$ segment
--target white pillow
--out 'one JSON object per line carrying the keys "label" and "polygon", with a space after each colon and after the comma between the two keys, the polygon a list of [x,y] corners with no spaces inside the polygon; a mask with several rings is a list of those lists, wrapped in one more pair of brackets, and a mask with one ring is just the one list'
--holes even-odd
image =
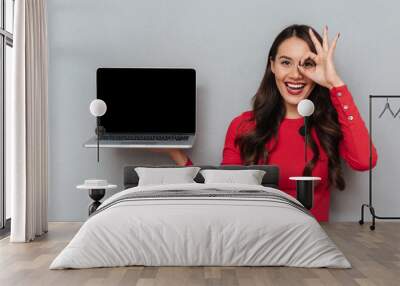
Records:
{"label": "white pillow", "polygon": [[154,168],[140,167],[136,167],[135,170],[139,177],[138,186],[152,185],[173,184],[196,183],[193,179],[195,178],[200,169],[199,167],[193,167],[171,168]]}
{"label": "white pillow", "polygon": [[200,172],[204,178],[206,183],[231,183],[244,184],[257,185],[261,185],[263,177],[266,172],[262,170],[218,170],[208,169],[206,170],[201,170]]}

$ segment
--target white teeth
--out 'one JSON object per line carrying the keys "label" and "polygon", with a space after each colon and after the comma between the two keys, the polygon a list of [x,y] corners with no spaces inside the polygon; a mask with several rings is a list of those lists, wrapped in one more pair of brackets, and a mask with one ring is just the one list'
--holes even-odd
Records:
{"label": "white teeth", "polygon": [[291,88],[296,88],[297,89],[302,88],[306,85],[303,84],[299,84],[299,85],[294,84],[286,83],[288,87],[289,86]]}

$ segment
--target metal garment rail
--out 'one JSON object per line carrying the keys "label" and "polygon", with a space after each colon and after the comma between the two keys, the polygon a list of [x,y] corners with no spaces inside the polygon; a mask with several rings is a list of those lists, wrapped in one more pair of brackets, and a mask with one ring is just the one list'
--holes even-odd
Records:
{"label": "metal garment rail", "polygon": [[393,220],[400,219],[400,217],[385,217],[376,215],[375,209],[374,209],[372,201],[372,99],[375,98],[400,98],[400,95],[369,95],[369,128],[370,142],[369,147],[370,151],[369,170],[369,204],[362,204],[361,209],[361,219],[359,220],[359,224],[364,224],[364,207],[368,207],[372,216],[372,224],[370,227],[371,230],[375,230],[375,219],[389,219]]}

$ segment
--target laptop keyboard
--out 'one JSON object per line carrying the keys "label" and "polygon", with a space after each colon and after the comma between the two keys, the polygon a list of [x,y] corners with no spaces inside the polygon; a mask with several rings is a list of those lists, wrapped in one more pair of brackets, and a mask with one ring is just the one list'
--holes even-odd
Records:
{"label": "laptop keyboard", "polygon": [[132,140],[149,141],[153,140],[166,141],[177,141],[188,140],[189,136],[190,135],[113,135],[107,134],[100,137],[101,140]]}

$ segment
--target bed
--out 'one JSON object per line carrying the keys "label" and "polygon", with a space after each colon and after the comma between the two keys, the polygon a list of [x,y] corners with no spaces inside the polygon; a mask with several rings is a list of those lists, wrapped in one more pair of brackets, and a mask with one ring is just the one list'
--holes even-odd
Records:
{"label": "bed", "polygon": [[105,200],[96,212],[90,216],[71,241],[52,262],[49,269],[89,268],[96,267],[112,267],[138,265],[151,266],[272,266],[350,268],[350,263],[308,211],[297,200],[278,190],[279,172],[278,166],[266,165],[255,166],[198,166],[201,170],[218,169],[233,170],[256,169],[265,171],[260,185],[229,183],[205,183],[201,174],[197,173],[193,183],[140,186],[138,174],[134,171],[137,166],[128,166],[124,168],[124,190]]}

